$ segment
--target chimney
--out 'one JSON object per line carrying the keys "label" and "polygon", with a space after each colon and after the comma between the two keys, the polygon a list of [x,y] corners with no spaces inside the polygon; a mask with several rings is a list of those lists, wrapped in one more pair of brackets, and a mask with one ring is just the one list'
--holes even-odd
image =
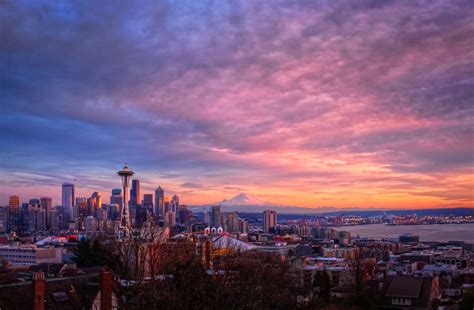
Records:
{"label": "chimney", "polygon": [[46,286],[44,272],[35,272],[33,275],[33,293],[34,297],[33,304],[33,309],[36,310],[44,310],[46,290]]}
{"label": "chimney", "polygon": [[112,310],[112,289],[113,279],[112,274],[110,270],[106,268],[103,268],[101,273],[100,276],[100,289],[101,310]]}

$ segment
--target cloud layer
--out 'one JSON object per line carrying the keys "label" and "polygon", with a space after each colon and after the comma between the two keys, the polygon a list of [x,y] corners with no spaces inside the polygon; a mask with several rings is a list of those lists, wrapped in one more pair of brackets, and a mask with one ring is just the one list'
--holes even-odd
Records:
{"label": "cloud layer", "polygon": [[173,1],[130,3],[101,2],[12,2],[0,3],[1,34],[0,57],[1,116],[0,123],[1,162],[0,205],[12,194],[19,194],[24,200],[41,195],[53,196],[59,204],[60,182],[77,178],[80,192],[85,195],[95,190],[106,192],[120,184],[114,174],[126,160],[149,192],[159,184],[191,204],[222,200],[240,191],[253,192],[269,202],[313,207],[322,206],[395,208],[414,207],[473,206],[474,122],[474,13],[471,1],[297,1]]}

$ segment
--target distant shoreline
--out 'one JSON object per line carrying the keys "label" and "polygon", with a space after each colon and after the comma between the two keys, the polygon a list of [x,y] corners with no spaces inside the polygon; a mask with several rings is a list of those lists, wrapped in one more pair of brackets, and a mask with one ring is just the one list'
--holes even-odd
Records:
{"label": "distant shoreline", "polygon": [[382,224],[353,225],[349,226],[342,226],[334,227],[334,229],[350,232],[353,237],[357,236],[371,238],[396,238],[403,234],[410,233],[420,236],[420,240],[423,242],[430,240],[436,240],[441,242],[458,241],[463,241],[469,243],[474,243],[474,223],[463,223],[441,224],[411,225],[388,225],[382,223]]}

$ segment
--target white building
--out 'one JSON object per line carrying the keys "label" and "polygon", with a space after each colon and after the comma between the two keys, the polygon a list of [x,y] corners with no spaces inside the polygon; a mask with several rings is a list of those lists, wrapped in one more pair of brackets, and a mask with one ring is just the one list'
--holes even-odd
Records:
{"label": "white building", "polygon": [[7,246],[0,246],[0,258],[14,265],[34,265],[42,263],[62,263],[62,248],[47,247],[41,248],[34,245],[9,245]]}

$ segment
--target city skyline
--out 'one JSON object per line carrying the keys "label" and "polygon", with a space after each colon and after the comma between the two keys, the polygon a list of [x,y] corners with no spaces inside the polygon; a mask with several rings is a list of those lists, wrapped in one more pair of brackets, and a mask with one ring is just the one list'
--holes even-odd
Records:
{"label": "city skyline", "polygon": [[294,3],[222,2],[204,4],[196,1],[178,3],[158,2],[138,5],[128,4],[119,7],[81,3],[13,2],[1,4],[2,17],[8,25],[1,49],[2,95],[0,122],[1,162],[0,205],[6,205],[10,195],[18,195],[23,202],[33,198],[52,197],[54,206],[61,203],[61,184],[76,181],[75,197],[88,197],[97,190],[107,198],[113,188],[122,188],[115,173],[126,161],[137,173],[142,193],[153,193],[159,185],[171,196],[177,193],[184,204],[193,205],[216,202],[246,191],[272,203],[307,207],[372,208],[378,209],[474,207],[474,159],[472,103],[473,93],[472,15],[470,1],[394,2],[379,1]]}

